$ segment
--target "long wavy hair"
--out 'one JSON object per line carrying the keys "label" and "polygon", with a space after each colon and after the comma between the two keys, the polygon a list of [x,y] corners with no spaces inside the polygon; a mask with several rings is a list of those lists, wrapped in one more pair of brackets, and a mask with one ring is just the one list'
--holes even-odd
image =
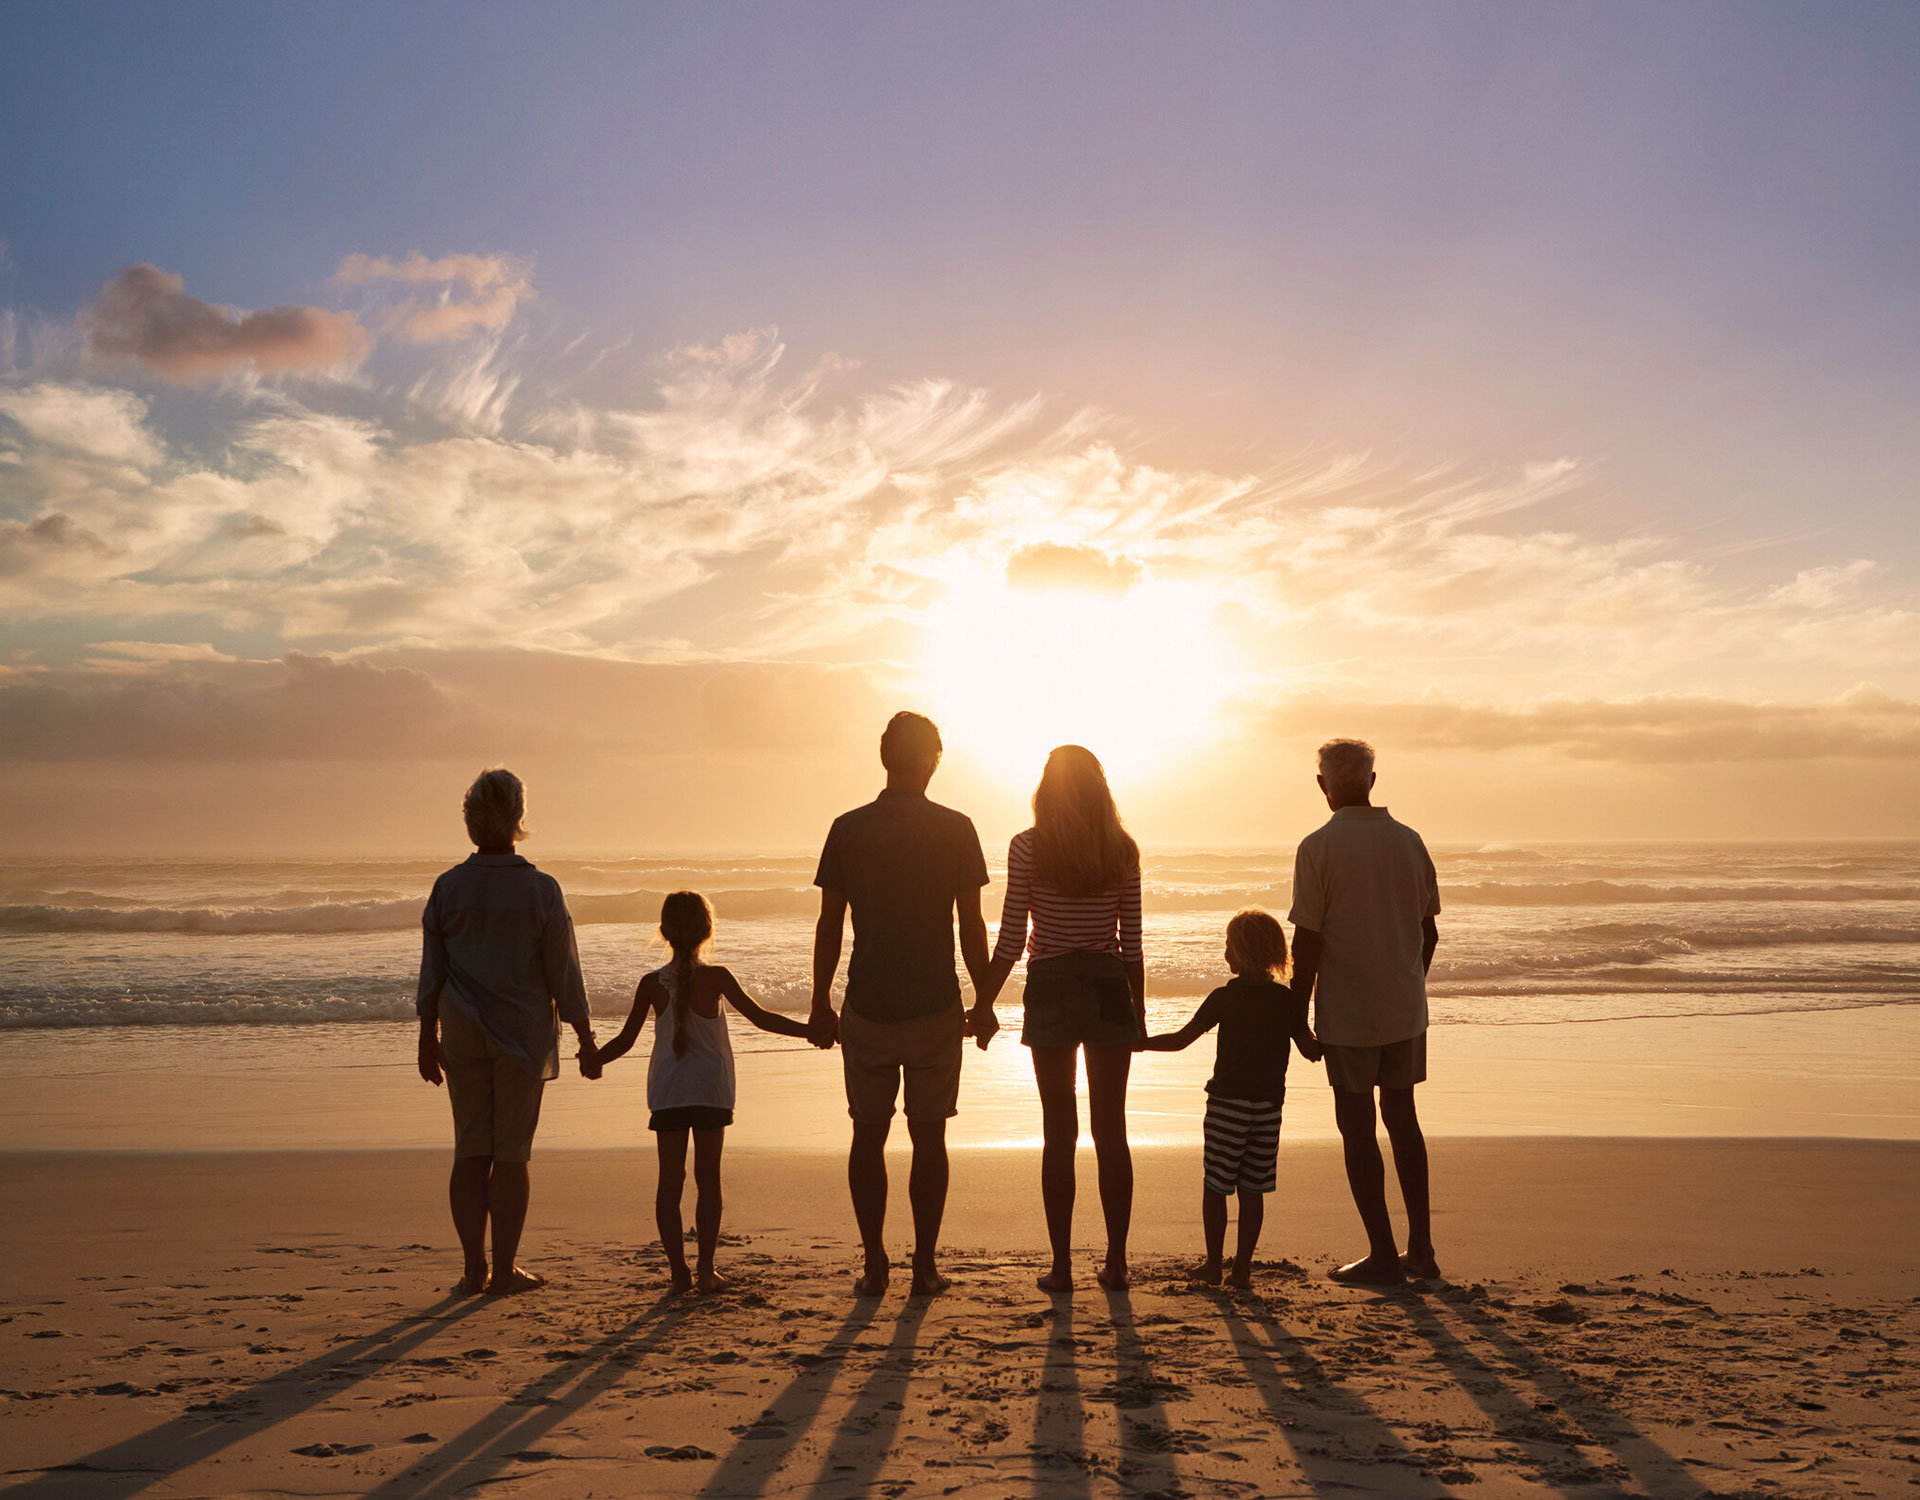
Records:
{"label": "long wavy hair", "polygon": [[1034,819],[1033,862],[1035,880],[1054,892],[1071,897],[1091,896],[1119,888],[1141,868],[1137,842],[1124,829],[1100,761],[1088,750],[1078,745],[1062,745],[1051,752],[1032,800]]}
{"label": "long wavy hair", "polygon": [[663,898],[658,931],[671,950],[674,979],[671,1000],[673,1022],[672,1051],[676,1057],[685,1057],[690,1044],[686,1021],[693,987],[695,967],[699,954],[713,934],[713,910],[707,899],[697,892],[682,889]]}

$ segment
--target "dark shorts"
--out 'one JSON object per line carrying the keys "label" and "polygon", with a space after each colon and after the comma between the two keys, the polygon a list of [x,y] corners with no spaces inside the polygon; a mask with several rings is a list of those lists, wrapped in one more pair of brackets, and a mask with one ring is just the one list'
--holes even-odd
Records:
{"label": "dark shorts", "polygon": [[648,1129],[657,1132],[688,1130],[720,1130],[733,1123],[733,1111],[729,1108],[701,1106],[682,1106],[651,1112]]}
{"label": "dark shorts", "polygon": [[1081,1045],[1132,1048],[1141,1036],[1124,964],[1117,955],[1104,953],[1071,953],[1030,962],[1027,973],[1021,1040],[1028,1047],[1071,1048]]}
{"label": "dark shorts", "polygon": [[1374,1087],[1409,1089],[1426,1079],[1426,1037],[1424,1032],[1418,1036],[1381,1046],[1349,1046],[1324,1044],[1325,1063],[1329,1083],[1337,1090],[1369,1094]]}
{"label": "dark shorts", "polygon": [[951,1007],[933,1015],[897,1021],[878,1021],[862,1016],[850,1006],[843,1009],[840,1020],[840,1046],[849,1116],[856,1122],[876,1124],[890,1120],[904,1082],[904,1111],[908,1119],[946,1119],[956,1114],[962,1058],[963,1012],[958,1000]]}

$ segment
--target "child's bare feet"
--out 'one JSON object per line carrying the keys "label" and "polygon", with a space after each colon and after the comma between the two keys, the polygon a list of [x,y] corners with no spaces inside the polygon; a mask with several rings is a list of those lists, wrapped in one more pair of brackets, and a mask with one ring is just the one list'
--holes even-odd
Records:
{"label": "child's bare feet", "polygon": [[695,1282],[696,1290],[703,1295],[714,1294],[728,1289],[731,1284],[729,1280],[721,1276],[710,1267],[700,1271]]}
{"label": "child's bare feet", "polygon": [[922,1270],[916,1269],[913,1273],[910,1291],[911,1296],[937,1296],[949,1289],[951,1285],[950,1279],[933,1269]]}
{"label": "child's bare feet", "polygon": [[854,1288],[856,1295],[864,1297],[878,1297],[884,1295],[890,1280],[890,1262],[883,1257],[870,1257],[866,1261],[862,1275],[856,1280]]}
{"label": "child's bare feet", "polygon": [[670,1281],[672,1294],[677,1296],[689,1293],[693,1287],[693,1277],[684,1265],[670,1267]]}
{"label": "child's bare feet", "polygon": [[1127,1289],[1130,1283],[1129,1274],[1125,1263],[1107,1260],[1096,1273],[1096,1278],[1100,1285],[1111,1291],[1122,1291]]}
{"label": "child's bare feet", "polygon": [[1220,1285],[1222,1277],[1222,1267],[1218,1261],[1208,1261],[1191,1267],[1186,1274],[1188,1281],[1212,1286]]}
{"label": "child's bare feet", "polygon": [[1242,1266],[1237,1260],[1233,1263],[1228,1280],[1231,1286],[1239,1290],[1250,1290],[1252,1286],[1251,1266]]}
{"label": "child's bare feet", "polygon": [[487,1295],[494,1296],[512,1295],[535,1289],[545,1284],[545,1278],[516,1266],[504,1275],[496,1270],[486,1288]]}
{"label": "child's bare feet", "polygon": [[460,1296],[477,1295],[485,1292],[488,1280],[488,1269],[484,1261],[477,1266],[470,1265],[466,1267],[460,1280],[453,1289],[453,1295]]}
{"label": "child's bare feet", "polygon": [[1401,1268],[1407,1276],[1427,1280],[1439,1280],[1441,1275],[1434,1252],[1430,1249],[1421,1254],[1411,1250],[1400,1256]]}
{"label": "child's bare feet", "polygon": [[1070,1270],[1062,1267],[1055,1267],[1036,1279],[1036,1284],[1041,1290],[1051,1294],[1069,1293],[1073,1288],[1073,1281]]}

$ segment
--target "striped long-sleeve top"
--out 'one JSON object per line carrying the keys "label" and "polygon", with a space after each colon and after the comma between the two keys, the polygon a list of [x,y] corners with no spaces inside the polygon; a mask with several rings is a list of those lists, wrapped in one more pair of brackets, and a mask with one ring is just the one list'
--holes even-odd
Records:
{"label": "striped long-sleeve top", "polygon": [[1142,962],[1141,878],[1137,870],[1115,889],[1089,897],[1067,897],[1038,884],[1033,877],[1033,829],[1014,836],[1008,851],[1006,894],[994,952],[995,959],[1017,960],[1024,948],[1032,961],[1075,952],[1114,953],[1126,962]]}

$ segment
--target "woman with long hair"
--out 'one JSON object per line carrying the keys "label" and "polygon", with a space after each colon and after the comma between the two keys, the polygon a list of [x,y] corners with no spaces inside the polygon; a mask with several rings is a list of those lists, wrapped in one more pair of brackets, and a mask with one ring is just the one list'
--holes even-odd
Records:
{"label": "woman with long hair", "polygon": [[1042,1189],[1053,1263],[1037,1284],[1048,1293],[1072,1289],[1071,1238],[1079,1125],[1076,1094],[1077,1054],[1084,1045],[1092,1131],[1108,1247],[1096,1279],[1111,1290],[1126,1287],[1133,1176],[1124,1115],[1131,1059],[1145,1039],[1144,968],[1141,940],[1141,873],[1138,846],[1123,826],[1099,759],[1083,747],[1068,744],[1052,750],[1033,798],[1034,825],[1010,841],[1004,910],[981,1004],[988,1012],[1023,951],[1028,959],[1022,1040],[1031,1051],[1043,1112]]}

